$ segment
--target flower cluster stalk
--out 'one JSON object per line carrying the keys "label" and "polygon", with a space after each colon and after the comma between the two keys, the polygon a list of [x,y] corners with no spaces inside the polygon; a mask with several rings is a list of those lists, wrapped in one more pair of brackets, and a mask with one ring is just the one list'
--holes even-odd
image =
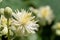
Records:
{"label": "flower cluster stalk", "polygon": [[7,22],[8,32],[8,40],[10,40],[10,36],[9,33],[10,35],[9,28],[9,18],[7,18]]}

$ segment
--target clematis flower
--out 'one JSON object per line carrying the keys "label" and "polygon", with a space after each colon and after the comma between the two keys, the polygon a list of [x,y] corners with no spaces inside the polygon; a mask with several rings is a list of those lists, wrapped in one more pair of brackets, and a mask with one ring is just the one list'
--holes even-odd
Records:
{"label": "clematis flower", "polygon": [[6,35],[8,32],[8,30],[7,25],[3,25],[2,28],[3,28],[1,32],[2,35]]}
{"label": "clematis flower", "polygon": [[[21,10],[21,11],[18,10],[18,11],[17,10],[15,14],[13,14],[14,18],[15,18],[13,21],[13,25],[17,26],[17,28],[16,28],[16,33],[20,34],[20,35],[22,35],[22,36],[26,36],[27,34],[32,34],[35,33],[35,30],[37,31],[39,26],[38,24],[36,24],[37,21],[34,20],[35,16],[32,16],[32,13],[31,12],[28,12],[24,10]],[[16,19],[16,20],[15,19]]]}
{"label": "clematis flower", "polygon": [[[7,20],[4,15],[1,15],[1,27],[3,28],[1,32],[3,34],[1,35],[6,35],[8,32],[7,21]],[[11,25],[11,21],[12,22],[10,18],[9,25]]]}
{"label": "clematis flower", "polygon": [[2,35],[6,35],[8,33],[8,29],[6,23],[7,25],[7,20],[2,14],[1,16],[1,26],[3,29],[1,31]]}
{"label": "clematis flower", "polygon": [[30,10],[35,13],[38,18],[43,19],[44,22],[46,20],[48,23],[48,24],[52,24],[51,23],[54,18],[53,12],[50,7],[51,6],[43,6],[38,9],[35,9],[31,7]]}

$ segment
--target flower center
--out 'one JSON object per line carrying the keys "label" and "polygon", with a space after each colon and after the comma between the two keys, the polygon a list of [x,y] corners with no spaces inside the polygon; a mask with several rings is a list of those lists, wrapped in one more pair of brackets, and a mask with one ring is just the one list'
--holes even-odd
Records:
{"label": "flower center", "polygon": [[23,24],[27,24],[27,21],[28,23],[31,19],[31,13],[27,14],[26,14],[22,17],[21,22]]}
{"label": "flower center", "polygon": [[59,25],[57,25],[60,30],[60,23],[57,24]]}
{"label": "flower center", "polygon": [[48,14],[48,10],[47,9],[43,9],[42,12],[43,17],[45,18]]}

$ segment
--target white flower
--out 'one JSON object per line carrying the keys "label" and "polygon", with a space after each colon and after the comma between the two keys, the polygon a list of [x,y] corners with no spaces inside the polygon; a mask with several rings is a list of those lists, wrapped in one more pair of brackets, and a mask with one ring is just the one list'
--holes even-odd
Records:
{"label": "white flower", "polygon": [[1,23],[2,25],[6,25],[7,23],[7,19],[3,16],[5,15],[1,15]]}
{"label": "white flower", "polygon": [[1,27],[3,27],[2,32],[1,30],[2,35],[4,35],[8,33],[8,29],[6,23],[7,23],[7,19],[2,15],[1,16]]}
{"label": "white flower", "polygon": [[60,22],[56,23],[55,25],[53,25],[52,29],[57,33],[55,34],[60,36]]}
{"label": "white flower", "polygon": [[41,19],[48,21],[49,25],[51,23],[54,18],[53,12],[50,7],[51,6],[42,6],[44,7],[40,7],[39,9],[30,8],[31,11],[34,12],[37,16],[38,17]]}
{"label": "white flower", "polygon": [[1,30],[2,35],[6,35],[8,33],[8,29],[6,25],[4,25],[2,31]]}
{"label": "white flower", "polygon": [[[3,27],[2,32],[1,30],[2,35],[6,35],[8,32],[7,21],[7,20],[4,15],[1,15],[1,27]],[[10,18],[9,21],[9,25],[11,25],[12,20]]]}
{"label": "white flower", "polygon": [[17,30],[16,30],[18,34],[26,36],[25,35],[32,33],[35,33],[35,30],[39,30],[37,28],[39,27],[38,24],[35,23],[38,22],[34,20],[35,16],[34,15],[33,17],[31,12],[27,12],[24,10],[20,11],[22,12],[17,11],[15,15],[14,13],[13,16],[14,16],[16,20],[13,20],[13,25],[17,26]]}
{"label": "white flower", "polygon": [[56,33],[59,37],[60,35],[60,30],[56,30]]}
{"label": "white flower", "polygon": [[52,28],[56,30],[59,29],[60,29],[60,22],[58,22],[54,25],[53,26]]}

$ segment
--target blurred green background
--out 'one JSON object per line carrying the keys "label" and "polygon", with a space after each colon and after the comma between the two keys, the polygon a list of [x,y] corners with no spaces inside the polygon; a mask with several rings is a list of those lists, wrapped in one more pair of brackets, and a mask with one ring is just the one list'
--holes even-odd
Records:
{"label": "blurred green background", "polygon": [[[47,5],[51,6],[52,9],[54,13],[56,20],[55,18],[55,22],[60,21],[60,0],[2,0],[2,2],[0,2],[0,8],[4,8],[8,6],[12,8],[14,10],[19,9],[20,11],[21,8],[25,9],[29,9],[29,7],[40,8],[38,7]],[[29,36],[29,40],[40,40],[40,35],[39,37],[36,33],[35,35]],[[18,38],[16,39],[18,40]]]}

